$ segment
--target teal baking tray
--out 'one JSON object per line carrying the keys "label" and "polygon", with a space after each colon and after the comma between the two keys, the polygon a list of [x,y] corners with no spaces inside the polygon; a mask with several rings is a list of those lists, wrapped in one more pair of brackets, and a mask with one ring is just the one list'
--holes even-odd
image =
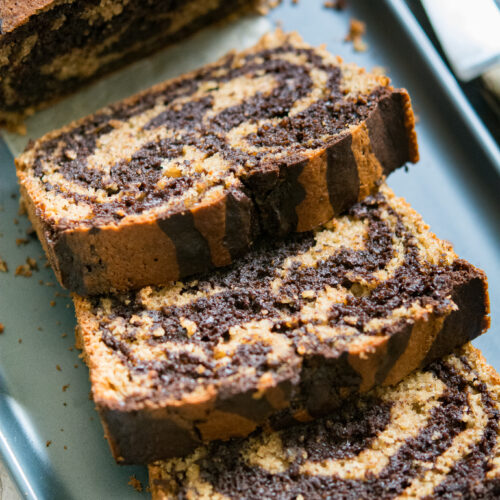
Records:
{"label": "teal baking tray", "polygon": [[[57,286],[51,270],[43,267],[42,248],[32,237],[27,245],[16,246],[15,238],[24,238],[29,224],[25,217],[18,215],[18,193],[12,157],[4,143],[0,143],[0,255],[9,263],[10,273],[0,273],[0,320],[6,327],[0,338],[0,452],[22,497],[30,499],[135,499],[149,494],[136,492],[127,482],[133,473],[146,487],[147,473],[145,467],[122,467],[115,465],[107,446],[100,423],[89,398],[88,372],[73,347],[75,319],[71,302],[66,293]],[[268,14],[273,23],[279,21],[285,30],[296,30],[311,44],[326,44],[332,52],[366,67],[381,66],[386,68],[395,85],[409,88],[419,120],[417,127],[421,154],[421,162],[405,171],[401,169],[390,177],[389,183],[396,193],[404,197],[421,213],[437,235],[452,242],[458,254],[485,270],[489,277],[493,319],[491,331],[475,342],[491,364],[500,370],[500,265],[500,157],[498,146],[470,106],[453,78],[403,0],[350,0],[347,11],[339,12],[323,8],[323,0],[300,0],[297,5],[285,0]],[[351,15],[367,22],[368,51],[359,53],[343,41]],[[14,269],[28,257],[38,259],[40,270],[30,278],[14,275]]]}

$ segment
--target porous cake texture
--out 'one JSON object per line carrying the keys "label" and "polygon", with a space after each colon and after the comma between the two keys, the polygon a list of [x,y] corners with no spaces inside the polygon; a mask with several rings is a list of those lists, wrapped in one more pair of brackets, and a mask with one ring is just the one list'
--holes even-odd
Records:
{"label": "porous cake texture", "polygon": [[21,189],[30,216],[61,285],[84,295],[127,290],[142,286],[160,284],[228,264],[246,251],[260,234],[276,236],[311,230],[376,191],[385,175],[401,165],[418,159],[413,113],[407,91],[392,88],[387,77],[372,75],[329,54],[324,48],[313,48],[302,41],[298,35],[278,32],[265,36],[255,47],[241,53],[232,53],[210,66],[169,81],[37,140],[16,161]]}
{"label": "porous cake texture", "polygon": [[168,1],[146,0],[140,1],[118,0],[1,0],[0,5],[0,124],[18,128],[25,116],[104,74],[146,55],[170,43],[175,42],[206,25],[222,19],[228,15],[254,3],[254,0],[178,0]]}
{"label": "porous cake texture", "polygon": [[277,429],[294,421],[306,421],[338,408],[349,395],[370,390],[373,386],[397,383],[411,371],[447,353],[480,334],[488,325],[488,300],[484,273],[465,261],[458,259],[450,245],[432,235],[419,216],[384,185],[378,193],[355,205],[349,212],[318,230],[290,237],[283,242],[264,241],[231,267],[163,287],[147,287],[135,292],[89,298],[75,297],[79,342],[90,371],[92,393],[115,458],[122,463],[149,463],[157,459],[188,454],[203,442],[251,434],[259,425],[268,424]]}
{"label": "porous cake texture", "polygon": [[394,387],[378,388],[361,398],[343,406],[341,410],[321,420],[274,433],[257,433],[246,440],[235,440],[226,443],[218,442],[199,448],[187,458],[155,463],[149,467],[150,479],[153,500],[185,498],[216,499],[311,499],[437,499],[479,499],[492,500],[500,498],[500,377],[469,344],[455,354],[433,363],[426,370],[414,372]]}

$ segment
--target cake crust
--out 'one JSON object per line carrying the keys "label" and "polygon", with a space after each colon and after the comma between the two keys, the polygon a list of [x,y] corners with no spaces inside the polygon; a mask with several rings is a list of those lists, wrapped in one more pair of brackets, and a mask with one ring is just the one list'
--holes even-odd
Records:
{"label": "cake crust", "polygon": [[167,82],[40,139],[16,160],[19,180],[29,215],[61,285],[83,295],[120,291],[152,284],[161,284],[216,267],[228,265],[245,252],[261,234],[277,236],[311,230],[376,191],[386,175],[405,163],[419,160],[412,111],[408,92],[391,88],[386,77],[373,76],[352,65],[345,64],[322,49],[312,49],[295,34],[276,33],[265,36],[255,47],[239,54],[230,54],[215,64]]}
{"label": "cake crust", "polygon": [[365,392],[378,385],[389,385],[399,382],[404,376],[481,334],[489,325],[487,284],[485,274],[456,256],[448,243],[438,240],[410,207],[384,186],[380,193],[359,204],[325,228],[275,244],[263,244],[228,269],[165,287],[147,287],[138,292],[87,299],[75,295],[79,342],[90,371],[93,395],[115,458],[121,463],[148,463],[155,459],[189,454],[199,443],[247,435],[262,424],[280,428],[297,421],[307,421],[337,409],[349,395]]}
{"label": "cake crust", "polygon": [[21,1],[7,1],[0,3],[0,12],[1,26],[0,35],[3,35],[12,31],[26,22],[32,15],[54,3],[54,0],[25,0]]}
{"label": "cake crust", "polygon": [[498,457],[500,442],[500,377],[485,361],[478,350],[468,344],[454,354],[433,363],[425,370],[412,373],[396,386],[376,389],[356,400],[348,402],[340,412],[311,423],[272,433],[256,433],[247,440],[233,440],[227,443],[216,442],[198,449],[188,457],[149,465],[151,493],[154,500],[187,497],[211,499],[253,499],[267,497],[282,499],[335,497],[344,499],[393,498],[497,498],[500,494],[500,464]]}

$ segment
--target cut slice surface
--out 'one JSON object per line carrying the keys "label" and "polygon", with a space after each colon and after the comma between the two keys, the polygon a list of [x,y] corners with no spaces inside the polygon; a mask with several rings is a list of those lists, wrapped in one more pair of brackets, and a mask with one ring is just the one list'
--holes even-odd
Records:
{"label": "cut slice surface", "polygon": [[436,238],[413,210],[384,186],[378,194],[353,207],[349,213],[316,232],[299,235],[279,243],[263,243],[229,268],[213,272],[208,276],[163,287],[147,287],[137,292],[86,299],[75,296],[80,339],[90,371],[93,394],[116,458],[126,462],[147,462],[160,457],[185,454],[199,442],[248,434],[267,420],[279,427],[291,419],[304,420],[327,412],[352,392],[364,392],[377,384],[394,384],[414,369],[479,335],[488,325],[488,303],[485,274],[457,257],[449,244]]}
{"label": "cut slice surface", "polygon": [[61,284],[84,294],[156,284],[227,264],[249,247],[256,236],[264,232],[279,235],[294,231],[309,231],[375,191],[385,175],[408,161],[418,161],[412,109],[407,91],[391,88],[386,77],[372,75],[329,54],[326,50],[307,46],[297,35],[278,32],[265,36],[257,46],[238,54],[232,53],[216,63],[161,85],[39,139],[16,161],[23,194]]}
{"label": "cut slice surface", "polygon": [[246,440],[234,440],[228,443],[218,442],[199,448],[187,458],[155,463],[149,467],[151,489],[154,500],[164,500],[172,498],[245,499],[274,498],[280,499],[319,498],[361,499],[384,498],[475,498],[494,499],[500,497],[500,378],[473,347],[468,345],[455,354],[433,363],[424,371],[416,371],[394,387],[376,389],[359,399],[350,402],[333,415],[314,422],[273,433],[258,433]]}

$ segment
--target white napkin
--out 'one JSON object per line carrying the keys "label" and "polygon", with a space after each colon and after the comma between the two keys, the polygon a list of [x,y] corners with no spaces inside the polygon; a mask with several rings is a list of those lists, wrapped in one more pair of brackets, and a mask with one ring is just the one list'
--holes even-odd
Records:
{"label": "white napkin", "polygon": [[232,49],[240,50],[252,46],[263,34],[272,29],[271,23],[267,18],[259,16],[251,16],[207,29],[175,46],[171,46],[143,60],[137,62],[100,80],[96,83],[58,102],[54,105],[33,115],[26,120],[27,134],[23,136],[3,131],[3,136],[12,154],[16,156],[23,151],[29,139],[36,139],[51,130],[57,129],[73,120],[87,115],[106,105],[134,94],[154,84],[194,69],[217,59]]}

